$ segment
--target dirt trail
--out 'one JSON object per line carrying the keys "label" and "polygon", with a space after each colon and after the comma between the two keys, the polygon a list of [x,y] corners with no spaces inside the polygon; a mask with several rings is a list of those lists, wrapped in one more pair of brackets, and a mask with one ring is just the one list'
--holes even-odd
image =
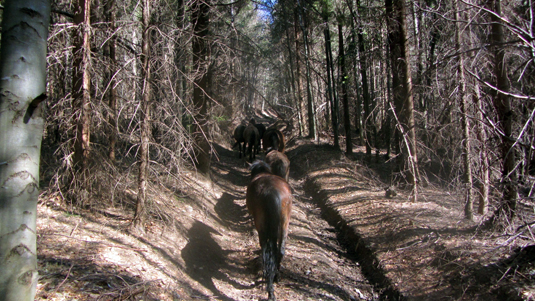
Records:
{"label": "dirt trail", "polygon": [[[245,191],[250,177],[244,160],[238,158],[238,152],[216,145],[218,160],[213,161],[212,184],[193,174],[186,174],[181,187],[173,187],[163,181],[160,188],[150,191],[151,202],[156,205],[151,221],[142,234],[128,228],[133,208],[131,204],[88,211],[68,212],[56,198],[43,198],[39,205],[38,234],[39,272],[41,276],[38,286],[37,300],[113,300],[117,299],[144,300],[265,300],[267,296],[261,276],[258,240],[245,206]],[[321,211],[303,191],[304,179],[296,175],[289,182],[295,190],[296,201],[293,208],[285,259],[282,263],[281,280],[274,287],[278,300],[377,300],[379,295],[362,274],[359,266],[338,242],[335,229],[320,217]],[[123,191],[135,201],[135,187]]]}
{"label": "dirt trail", "polygon": [[[321,218],[321,211],[304,192],[303,188],[304,180],[297,178],[291,178],[290,183],[294,190],[296,201],[293,207],[286,253],[282,266],[281,280],[275,287],[277,298],[283,300],[376,300],[379,296],[362,274],[358,265],[338,242],[334,228]],[[263,300],[266,296],[261,278],[258,238],[256,234],[252,229],[248,215],[244,213],[245,209],[245,188],[249,181],[248,171],[243,160],[237,158],[237,153],[223,148],[217,148],[220,160],[214,163],[214,182],[230,191],[236,189],[240,193],[228,194],[224,201],[226,208],[220,208],[219,212],[239,212],[238,215],[224,217],[229,225],[235,225],[237,220],[243,226],[235,232],[241,236],[240,241],[248,242],[249,252],[245,261],[249,268],[244,277],[252,277],[255,281],[255,287],[250,290],[250,295],[245,292],[240,298],[252,300]],[[262,154],[258,157],[263,158]]]}
{"label": "dirt trail", "polygon": [[[403,192],[391,199],[384,197],[384,164],[360,164],[362,157],[345,158],[341,152],[329,146],[319,146],[303,139],[289,142],[287,153],[291,161],[290,183],[295,191],[296,201],[294,205],[286,253],[282,265],[281,280],[274,288],[279,300],[376,300],[380,299],[435,300],[516,300],[520,296],[532,298],[531,281],[518,282],[519,275],[528,275],[529,271],[512,264],[525,260],[533,262],[535,251],[513,258],[513,250],[524,242],[502,237],[475,235],[474,228],[477,224],[462,220],[462,205],[454,193],[428,188],[422,191],[422,200],[413,204]],[[267,296],[261,277],[258,240],[245,207],[245,192],[249,179],[249,173],[238,153],[216,144],[217,156],[212,165],[212,183],[188,171],[183,174],[180,181],[167,181],[163,176],[149,192],[152,216],[143,233],[129,229],[135,201],[135,179],[119,192],[133,202],[101,206],[90,211],[70,210],[55,197],[42,197],[38,209],[38,236],[39,280],[36,300],[265,300]]]}

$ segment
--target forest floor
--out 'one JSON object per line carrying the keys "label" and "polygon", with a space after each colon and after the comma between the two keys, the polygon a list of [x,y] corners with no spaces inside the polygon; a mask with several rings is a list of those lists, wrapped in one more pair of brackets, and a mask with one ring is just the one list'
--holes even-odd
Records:
{"label": "forest floor", "polygon": [[[286,254],[282,264],[281,281],[275,285],[277,299],[285,300],[533,300],[535,293],[535,247],[520,248],[534,243],[528,228],[511,235],[478,231],[480,216],[473,223],[463,219],[463,202],[458,192],[431,185],[421,189],[418,202],[411,202],[407,193],[400,188],[393,198],[386,198],[384,187],[388,186],[387,163],[364,163],[362,149],[355,148],[356,154],[350,158],[328,145],[317,145],[306,139],[290,140],[286,152],[291,162],[290,181],[295,197]],[[41,197],[38,208],[38,264],[40,276],[36,300],[265,300],[267,296],[261,276],[258,240],[245,206],[245,190],[250,178],[245,162],[225,143],[215,145],[217,153],[212,164],[212,181],[208,181],[192,172],[184,172],[178,185],[163,175],[159,185],[150,189],[150,220],[142,232],[129,227],[133,213],[132,203],[97,206],[88,211],[68,208],[57,196]],[[134,201],[136,194],[134,186],[121,192]]]}

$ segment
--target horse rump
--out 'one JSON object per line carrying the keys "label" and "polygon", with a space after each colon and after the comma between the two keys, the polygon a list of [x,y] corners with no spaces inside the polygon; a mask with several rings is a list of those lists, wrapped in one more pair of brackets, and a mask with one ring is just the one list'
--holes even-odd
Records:
{"label": "horse rump", "polygon": [[262,147],[262,139],[266,130],[266,126],[263,124],[259,123],[255,123],[255,127],[256,127],[259,133],[258,139],[259,145],[258,143],[259,149]]}
{"label": "horse rump", "polygon": [[[239,151],[239,158],[243,157],[242,156],[242,143],[245,142],[244,137],[244,133],[246,126],[244,125],[239,125],[235,128],[234,133],[234,138],[236,142],[235,143],[232,148],[235,148],[237,144],[238,145]],[[245,157],[245,146],[243,146],[243,154]]]}
{"label": "horse rump", "polygon": [[284,136],[280,130],[272,128],[268,128],[270,129],[267,129],[263,136],[263,146],[266,151],[270,148],[272,148],[281,152],[284,152],[285,146],[285,141]]}
{"label": "horse rump", "polygon": [[272,173],[279,176],[283,178],[288,182],[289,178],[289,174],[290,162],[287,156],[283,153],[275,149],[269,148],[267,152],[265,160],[267,164],[269,164]]}
{"label": "horse rump", "polygon": [[256,155],[258,147],[258,140],[259,134],[257,128],[251,123],[249,123],[245,129],[243,134],[245,142],[244,143],[244,150],[246,146],[246,153],[249,154],[249,160],[252,162]]}

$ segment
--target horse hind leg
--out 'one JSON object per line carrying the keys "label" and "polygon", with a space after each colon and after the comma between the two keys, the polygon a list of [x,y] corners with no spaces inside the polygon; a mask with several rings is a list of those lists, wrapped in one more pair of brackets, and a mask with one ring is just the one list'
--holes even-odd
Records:
{"label": "horse hind leg", "polygon": [[276,265],[276,269],[275,282],[279,282],[280,278],[281,262],[285,254],[285,248],[287,237],[288,231],[289,219],[285,218],[283,222],[282,223],[282,228],[280,232],[279,231],[278,244],[277,252]]}

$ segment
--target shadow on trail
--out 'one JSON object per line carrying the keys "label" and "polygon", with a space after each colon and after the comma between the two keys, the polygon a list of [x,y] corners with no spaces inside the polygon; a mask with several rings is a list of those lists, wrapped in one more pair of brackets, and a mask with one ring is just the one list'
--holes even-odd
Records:
{"label": "shadow on trail", "polygon": [[189,243],[183,249],[181,253],[183,259],[186,264],[186,271],[190,277],[212,292],[213,296],[220,300],[234,300],[224,294],[215,286],[214,279],[228,283],[237,289],[247,289],[251,287],[245,286],[232,280],[228,279],[227,271],[241,272],[236,269],[236,265],[229,262],[228,256],[233,251],[223,250],[211,236],[213,234],[220,235],[219,232],[201,222],[197,221],[190,229],[188,233]]}
{"label": "shadow on trail", "polygon": [[241,197],[224,192],[215,205],[215,210],[221,220],[228,227],[232,230],[238,232],[245,232],[249,229],[247,221],[249,220],[249,216],[247,212],[246,206],[238,204],[235,201]]}
{"label": "shadow on trail", "polygon": [[234,190],[232,188],[225,185],[224,180],[229,182],[234,185],[239,186],[246,186],[249,182],[250,178],[248,173],[239,169],[242,168],[246,168],[246,161],[242,158],[238,158],[237,152],[226,149],[219,145],[214,144],[214,148],[217,154],[217,159],[214,160],[212,166],[212,175],[217,183],[228,191]]}

